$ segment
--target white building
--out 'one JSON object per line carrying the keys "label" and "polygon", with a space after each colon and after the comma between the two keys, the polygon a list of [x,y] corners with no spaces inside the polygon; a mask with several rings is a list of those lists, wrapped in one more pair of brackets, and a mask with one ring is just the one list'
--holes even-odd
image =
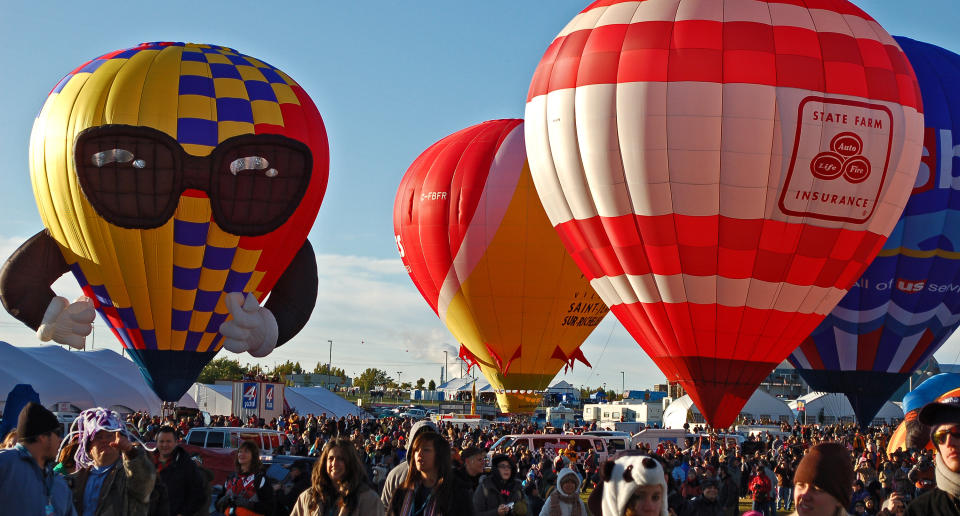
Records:
{"label": "white building", "polygon": [[592,404],[585,404],[583,411],[583,417],[586,422],[597,421],[602,427],[605,423],[624,422],[635,422],[647,425],[658,425],[662,423],[664,412],[662,402],[642,402],[634,400],[624,400],[610,403]]}

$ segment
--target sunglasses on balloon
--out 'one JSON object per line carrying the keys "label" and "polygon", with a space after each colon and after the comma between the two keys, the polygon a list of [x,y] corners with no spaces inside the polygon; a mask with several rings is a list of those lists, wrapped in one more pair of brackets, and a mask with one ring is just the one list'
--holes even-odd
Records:
{"label": "sunglasses on balloon", "polygon": [[218,144],[208,156],[189,155],[178,142],[167,134],[149,127],[122,125],[106,125],[85,129],[77,136],[74,157],[79,184],[86,198],[101,217],[112,224],[129,229],[150,229],[162,226],[172,217],[178,206],[181,194],[188,189],[202,190],[210,200],[213,220],[226,232],[240,236],[264,235],[280,227],[293,213],[304,196],[310,180],[313,160],[309,147],[299,141],[277,134],[242,135],[230,138]]}
{"label": "sunglasses on balloon", "polygon": [[953,437],[955,441],[960,442],[960,426],[952,426],[935,430],[932,434],[932,440],[936,446],[941,446],[947,442],[948,437]]}

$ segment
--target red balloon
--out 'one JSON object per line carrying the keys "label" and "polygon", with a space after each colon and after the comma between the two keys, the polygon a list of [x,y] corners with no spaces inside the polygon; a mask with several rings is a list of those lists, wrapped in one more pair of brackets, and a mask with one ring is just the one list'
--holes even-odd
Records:
{"label": "red balloon", "polygon": [[527,150],[535,185],[551,220],[572,255],[597,292],[672,383],[680,381],[713,427],[729,427],[755,388],[823,319],[879,251],[904,207],[918,169],[924,121],[916,78],[900,47],[871,17],[846,0],[799,3],[780,0],[696,0],[642,1],[604,0],[595,2],[574,18],[549,46],[532,79],[525,117]]}

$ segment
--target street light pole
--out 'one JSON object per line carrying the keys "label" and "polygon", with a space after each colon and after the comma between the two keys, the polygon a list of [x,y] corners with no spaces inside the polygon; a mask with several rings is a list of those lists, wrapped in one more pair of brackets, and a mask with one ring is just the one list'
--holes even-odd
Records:
{"label": "street light pole", "polygon": [[622,378],[622,383],[621,396],[624,397],[625,395],[625,372],[620,370]]}
{"label": "street light pole", "polygon": [[332,347],[333,341],[328,339],[329,345],[328,370],[328,390],[332,385]]}
{"label": "street light pole", "polygon": [[443,374],[441,380],[441,384],[445,383],[448,377],[448,351],[444,350],[445,360],[445,366],[443,372]]}
{"label": "street light pole", "polygon": [[401,376],[402,372],[401,371],[397,371],[398,378],[397,381],[398,386],[397,391],[397,402],[399,403],[400,399],[401,383]]}

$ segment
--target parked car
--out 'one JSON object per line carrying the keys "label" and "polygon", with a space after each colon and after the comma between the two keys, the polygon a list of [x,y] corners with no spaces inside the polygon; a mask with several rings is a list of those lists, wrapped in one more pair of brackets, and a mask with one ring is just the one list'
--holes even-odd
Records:
{"label": "parked car", "polygon": [[427,417],[426,411],[422,409],[411,408],[406,411],[400,414],[401,417],[407,417],[419,420]]}
{"label": "parked car", "polygon": [[286,435],[276,430],[257,428],[235,427],[197,427],[190,429],[185,439],[186,444],[204,448],[221,448],[236,449],[241,442],[249,440],[257,444],[261,451],[261,455],[271,455],[282,452],[287,444]]}

